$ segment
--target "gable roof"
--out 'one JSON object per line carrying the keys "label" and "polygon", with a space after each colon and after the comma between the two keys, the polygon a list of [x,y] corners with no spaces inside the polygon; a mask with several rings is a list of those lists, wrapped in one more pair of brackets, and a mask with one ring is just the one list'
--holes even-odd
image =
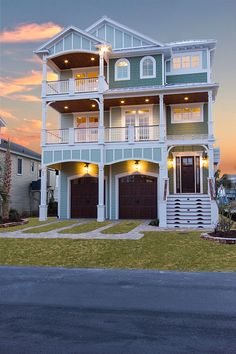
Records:
{"label": "gable roof", "polygon": [[[92,35],[105,40],[111,44],[114,50],[116,48],[115,43],[111,43],[111,40],[109,40],[105,29],[103,32],[103,27],[110,26],[108,27],[113,27],[115,30],[123,32],[128,36],[130,36],[140,41],[140,45],[137,46],[147,46],[149,45],[162,46],[163,44],[145,35],[126,26],[105,16],[103,16],[103,17],[87,28],[86,27],[86,32],[88,32],[92,34]],[[135,48],[135,45],[131,46]]]}
{"label": "gable roof", "polygon": [[15,154],[18,155],[25,156],[36,160],[41,161],[41,155],[34,151],[27,148],[23,146],[10,141],[8,143],[8,141],[4,139],[0,139],[0,151],[6,151],[8,147],[8,144],[10,144],[10,151]]}
{"label": "gable roof", "polygon": [[49,48],[72,32],[77,34],[91,41],[96,45],[97,44],[109,44],[105,42],[105,41],[98,38],[74,26],[69,26],[57,34],[52,38],[45,43],[36,50],[35,53],[38,54],[47,51],[48,49]]}

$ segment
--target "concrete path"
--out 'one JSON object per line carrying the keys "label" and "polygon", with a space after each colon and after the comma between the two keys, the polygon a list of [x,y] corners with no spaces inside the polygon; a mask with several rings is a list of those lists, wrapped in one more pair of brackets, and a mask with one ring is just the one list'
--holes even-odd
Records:
{"label": "concrete path", "polygon": [[215,354],[236,354],[236,273],[189,273],[173,272],[88,269],[39,268],[33,267],[0,267],[0,354],[7,354],[168,354],[188,354],[192,353]]}

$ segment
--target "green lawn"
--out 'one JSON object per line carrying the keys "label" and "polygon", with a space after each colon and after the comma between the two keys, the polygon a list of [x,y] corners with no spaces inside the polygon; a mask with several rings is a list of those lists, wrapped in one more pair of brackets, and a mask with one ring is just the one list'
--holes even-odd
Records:
{"label": "green lawn", "polygon": [[46,224],[53,221],[56,221],[56,218],[54,217],[49,217],[47,221],[39,221],[38,217],[31,217],[33,218],[29,218],[29,222],[26,224],[12,227],[0,228],[0,233],[9,232],[11,232],[25,229],[25,228],[42,225]]}
{"label": "green lawn", "polygon": [[79,221],[73,220],[67,220],[63,221],[59,221],[56,223],[50,224],[43,226],[42,226],[32,229],[23,232],[26,233],[41,233],[50,231],[58,229],[64,227],[69,226],[74,224]]}
{"label": "green lawn", "polygon": [[122,234],[127,233],[132,230],[136,227],[141,224],[141,221],[136,221],[126,220],[128,221],[123,221],[118,223],[103,231],[100,233],[107,234]]}
{"label": "green lawn", "polygon": [[60,231],[59,233],[73,234],[77,234],[89,232],[95,230],[99,228],[110,224],[112,222],[108,221],[100,222],[94,221],[90,221],[90,222],[76,226],[72,227],[72,228]]}
{"label": "green lawn", "polygon": [[67,267],[122,268],[151,269],[189,271],[236,271],[236,245],[224,245],[200,239],[199,232],[154,232],[146,232],[144,237],[138,241],[130,240],[83,240],[61,239],[16,239],[0,238],[0,264],[5,265],[58,266]]}

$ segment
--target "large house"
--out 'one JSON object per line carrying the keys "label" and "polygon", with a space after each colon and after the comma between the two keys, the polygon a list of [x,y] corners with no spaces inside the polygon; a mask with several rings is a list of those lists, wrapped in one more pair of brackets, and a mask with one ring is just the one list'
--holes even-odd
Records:
{"label": "large house", "polygon": [[[46,169],[50,167],[59,171],[59,217],[64,219],[75,218],[95,218],[99,221],[106,219],[159,219],[161,227],[211,227],[216,224],[218,215],[214,192],[214,159],[214,138],[212,106],[219,86],[212,81],[212,67],[216,44],[216,40],[195,40],[166,43],[162,43],[112,20],[105,16],[85,30],[70,26],[41,46],[35,53],[42,59],[43,65],[42,98],[42,179],[40,219],[44,221],[47,217],[46,188]],[[46,130],[47,109],[56,110],[59,114],[58,129]],[[47,68],[52,69],[58,76],[58,81],[47,81]]]}

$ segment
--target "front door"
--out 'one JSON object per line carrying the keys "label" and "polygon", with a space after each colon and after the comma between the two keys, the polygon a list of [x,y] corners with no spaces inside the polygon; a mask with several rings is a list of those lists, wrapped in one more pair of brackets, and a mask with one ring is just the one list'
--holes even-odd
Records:
{"label": "front door", "polygon": [[185,156],[181,157],[181,173],[182,189],[182,193],[195,193],[195,181],[194,162],[194,157],[192,156]]}
{"label": "front door", "polygon": [[98,177],[81,177],[71,181],[71,218],[97,218],[98,191]]}

